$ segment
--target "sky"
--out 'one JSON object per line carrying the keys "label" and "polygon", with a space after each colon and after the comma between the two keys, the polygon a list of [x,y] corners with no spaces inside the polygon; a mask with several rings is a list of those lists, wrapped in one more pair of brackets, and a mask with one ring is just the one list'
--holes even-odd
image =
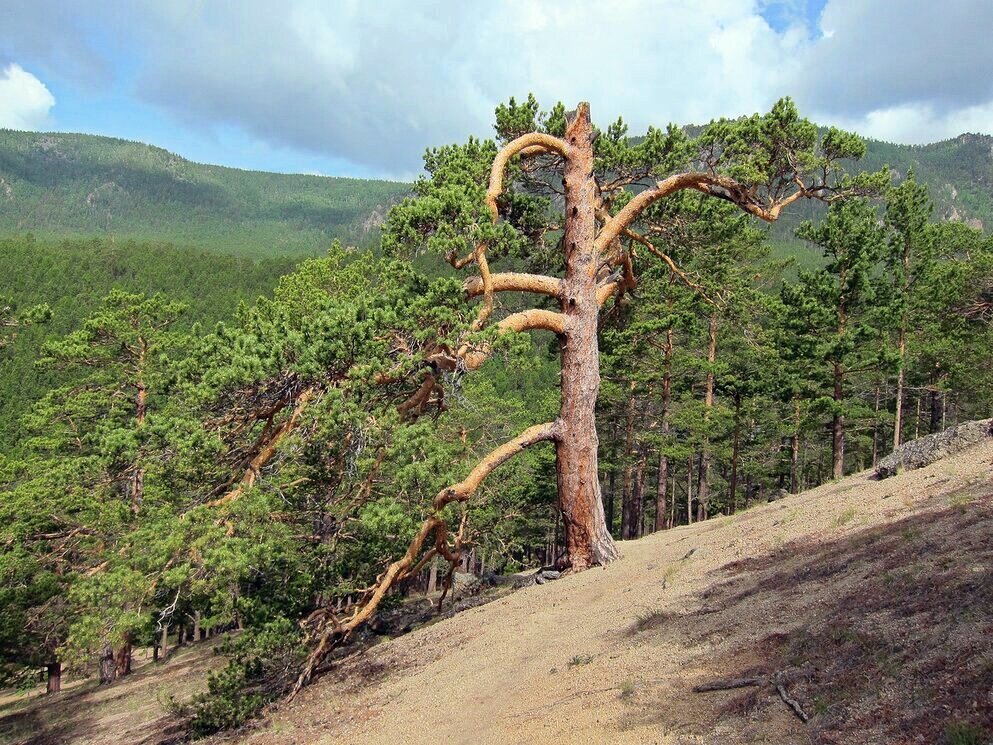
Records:
{"label": "sky", "polygon": [[0,0],[0,128],[94,133],[153,143],[193,160],[251,169],[407,180],[418,173],[425,148],[492,134],[492,111],[498,103],[533,92],[544,106],[590,100],[594,119],[604,125],[622,115],[634,134],[654,125],[697,123],[766,110],[782,95],[792,96],[806,117],[891,142],[922,144],[993,127],[993,0],[531,0],[87,0]]}

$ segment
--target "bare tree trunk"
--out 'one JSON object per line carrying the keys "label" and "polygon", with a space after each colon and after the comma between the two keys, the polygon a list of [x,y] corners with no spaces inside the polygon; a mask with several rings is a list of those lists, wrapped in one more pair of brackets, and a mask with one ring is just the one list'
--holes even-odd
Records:
{"label": "bare tree trunk", "polygon": [[634,448],[635,406],[635,382],[631,381],[629,388],[629,396],[626,407],[625,426],[625,434],[623,458],[624,465],[622,485],[622,514],[621,535],[622,539],[627,540],[637,537],[636,520],[636,512],[633,500],[633,485],[635,465],[633,456]]}
{"label": "bare tree trunk", "polygon": [[114,653],[110,644],[105,644],[101,654],[99,669],[99,681],[100,685],[112,683],[115,680],[116,672]]}
{"label": "bare tree trunk", "polygon": [[439,559],[437,555],[435,555],[430,564],[429,574],[427,588],[427,594],[432,594],[436,591],[437,586]]}
{"label": "bare tree trunk", "polygon": [[801,407],[801,403],[799,397],[795,396],[793,400],[794,406],[793,416],[794,420],[793,423],[794,427],[791,439],[790,487],[790,491],[793,495],[799,492],[799,462],[802,414]]}
{"label": "bare tree trunk", "polygon": [[[661,432],[664,441],[670,432],[670,423],[669,418],[671,403],[672,375],[671,369],[674,346],[674,333],[671,327],[666,330],[666,340],[664,350],[662,390],[661,403]],[[656,508],[655,531],[661,530],[665,527],[666,515],[667,490],[669,471],[669,459],[665,452],[665,441],[659,453],[658,477],[656,499]],[[669,526],[673,524],[670,519]]]}
{"label": "bare tree trunk", "polygon": [[608,563],[618,557],[617,549],[607,528],[600,492],[595,407],[600,385],[598,342],[599,305],[596,283],[599,257],[595,246],[597,186],[595,182],[592,143],[593,133],[587,104],[582,103],[567,124],[566,139],[572,149],[564,170],[566,223],[563,236],[566,254],[562,309],[565,319],[560,342],[562,366],[559,430],[556,441],[558,499],[564,525],[566,546],[571,567],[575,570]]}
{"label": "bare tree trunk", "polygon": [[631,519],[628,525],[628,534],[624,536],[626,540],[640,537],[640,528],[642,524],[644,495],[645,472],[647,461],[647,454],[643,448],[639,455],[635,470],[630,501],[630,507]]}
{"label": "bare tree trunk", "polygon": [[46,695],[55,694],[61,692],[62,665],[60,661],[55,661],[47,664],[47,674]]}
{"label": "bare tree trunk", "polygon": [[686,497],[687,501],[687,524],[689,525],[693,523],[693,510],[692,506],[693,498],[693,464],[694,458],[693,454],[690,454],[687,459],[687,493]]}
{"label": "bare tree trunk", "polygon": [[192,641],[195,643],[201,641],[201,612],[198,610],[193,613],[193,632]]}
{"label": "bare tree trunk", "polygon": [[[839,410],[833,415],[832,428],[832,478],[841,479],[844,475],[845,441],[845,429],[844,416]],[[834,401],[836,407],[840,407],[844,400],[844,370],[838,362],[834,364]]]}
{"label": "bare tree trunk", "polygon": [[732,443],[732,448],[729,483],[729,514],[733,514],[736,510],[737,500],[738,472],[738,464],[740,452],[741,409],[742,405],[741,394],[736,391],[734,399],[735,401],[734,424]]}
{"label": "bare tree trunk", "polygon": [[710,416],[714,401],[714,387],[715,383],[714,366],[716,359],[718,323],[717,314],[715,310],[710,316],[708,328],[708,351],[707,355],[708,367],[706,376],[704,422],[705,432],[700,458],[698,496],[698,521],[708,519],[710,494],[709,481],[711,461],[711,453],[708,426],[709,428]]}
{"label": "bare tree trunk", "polygon": [[169,625],[164,623],[160,636],[159,649],[160,659],[164,661],[168,655],[168,641]]}
{"label": "bare tree trunk", "polygon": [[898,352],[898,369],[895,406],[894,429],[893,447],[895,449],[901,445],[902,439],[903,409],[903,405],[905,378],[906,332],[902,325],[899,331]]}
{"label": "bare tree trunk", "polygon": [[878,382],[875,387],[874,410],[874,414],[872,438],[872,467],[875,468],[878,462],[879,419],[880,401],[880,386]]}
{"label": "bare tree trunk", "polygon": [[132,641],[129,634],[118,651],[115,658],[115,671],[117,679],[131,674],[132,656]]}

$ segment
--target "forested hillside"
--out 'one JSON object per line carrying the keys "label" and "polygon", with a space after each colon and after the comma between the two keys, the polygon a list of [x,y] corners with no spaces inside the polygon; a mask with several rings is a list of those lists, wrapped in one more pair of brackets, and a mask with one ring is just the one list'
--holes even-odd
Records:
{"label": "forested hillside", "polygon": [[392,182],[255,172],[194,163],[162,149],[140,143],[91,135],[0,130],[0,235],[32,233],[41,238],[97,237],[163,242],[244,256],[313,255],[322,252],[336,237],[352,245],[372,245],[377,241],[375,229],[390,206],[407,192],[410,186]]}
{"label": "forested hillside", "polygon": [[[447,145],[427,152],[423,175],[391,209],[368,250],[335,242],[296,264],[261,229],[252,260],[111,237],[57,243],[21,236],[0,243],[7,301],[0,304],[1,393],[12,401],[0,468],[0,681],[29,685],[44,669],[53,695],[65,675],[110,684],[130,674],[135,650],[146,647],[159,662],[178,644],[216,632],[238,631],[224,647],[230,664],[212,676],[209,690],[172,708],[194,735],[240,726],[273,700],[300,692],[329,665],[388,628],[386,613],[425,614],[424,593],[441,612],[456,581],[500,581],[499,575],[544,567],[543,580],[615,562],[618,542],[720,517],[869,468],[904,442],[962,421],[989,417],[993,398],[993,240],[961,219],[983,213],[984,180],[955,188],[960,220],[948,222],[938,178],[967,171],[969,139],[885,167],[856,134],[815,127],[785,98],[764,114],[715,121],[693,134],[673,125],[631,140],[622,121],[596,131],[588,104],[542,110],[531,97],[497,107],[494,138]],[[233,190],[168,177],[174,204],[226,204]],[[785,260],[766,226],[792,222],[790,244],[812,259],[798,267]],[[63,158],[44,147],[54,190]],[[216,238],[229,222],[211,222],[204,240]]]}
{"label": "forested hillside", "polygon": [[0,307],[9,305],[14,312],[44,303],[52,313],[43,323],[26,325],[16,330],[16,342],[0,353],[0,451],[16,447],[21,438],[19,422],[28,407],[58,380],[51,372],[37,367],[43,342],[52,336],[69,333],[100,305],[100,300],[114,288],[150,294],[161,293],[189,305],[180,326],[188,329],[197,322],[207,331],[217,322],[231,317],[242,302],[253,303],[259,296],[269,294],[280,276],[292,270],[295,261],[285,256],[261,260],[221,255],[163,244],[128,241],[111,242],[107,237],[49,242],[25,236],[0,239]]}
{"label": "forested hillside", "polygon": [[[371,246],[378,240],[375,229],[390,207],[410,189],[405,183],[257,172],[193,163],[163,149],[140,143],[89,135],[0,131],[0,235],[31,232],[42,238],[89,237],[162,241],[232,254],[265,257],[277,254],[312,255],[322,252],[334,237],[350,245]],[[923,146],[908,146],[868,140],[865,158],[850,164],[853,170],[874,171],[886,165],[901,179],[913,169],[919,181],[928,185],[938,218],[963,221],[979,229],[993,225],[993,135],[964,134],[954,139]],[[801,221],[819,215],[823,210],[815,204],[798,205],[772,228],[782,255],[797,254],[803,263],[811,258],[799,251],[792,234]]]}

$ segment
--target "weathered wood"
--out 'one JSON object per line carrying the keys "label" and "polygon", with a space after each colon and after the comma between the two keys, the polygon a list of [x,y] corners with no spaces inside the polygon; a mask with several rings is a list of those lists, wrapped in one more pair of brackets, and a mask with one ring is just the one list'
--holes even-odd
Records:
{"label": "weathered wood", "polygon": [[721,679],[694,686],[692,690],[695,693],[701,693],[717,691],[729,690],[762,685],[767,682],[765,678],[759,677],[742,677],[744,678]]}

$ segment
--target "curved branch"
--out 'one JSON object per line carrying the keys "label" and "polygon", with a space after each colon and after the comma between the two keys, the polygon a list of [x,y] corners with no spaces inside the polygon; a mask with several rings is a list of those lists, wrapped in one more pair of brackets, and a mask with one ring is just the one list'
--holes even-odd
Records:
{"label": "curved branch", "polygon": [[[491,274],[492,292],[519,291],[546,295],[557,298],[561,298],[562,292],[562,280],[551,276],[513,272]],[[464,282],[464,288],[469,298],[476,297],[484,293],[483,281],[481,277],[471,277]]]}
{"label": "curved branch", "polygon": [[[543,309],[530,309],[510,315],[498,322],[497,327],[500,333],[533,330],[547,330],[560,335],[564,333],[565,321],[565,316],[561,313]],[[488,346],[478,350],[471,350],[466,346],[458,351],[458,357],[462,359],[468,370],[474,370],[481,366],[491,355]]]}
{"label": "curved branch", "polygon": [[758,200],[752,191],[734,179],[717,174],[698,172],[690,172],[671,176],[658,182],[655,187],[639,193],[615,215],[606,222],[596,240],[596,249],[601,251],[623,233],[624,229],[636,220],[644,210],[656,202],[680,190],[690,189],[734,203],[744,211],[767,222],[775,222],[784,207],[801,198],[815,197],[827,187],[806,188],[802,186],[794,193],[784,198],[765,204]]}
{"label": "curved branch", "polygon": [[[344,623],[334,619],[331,625],[325,624],[318,637],[318,641],[291,692],[290,699],[309,682],[318,666],[333,649],[354,631],[371,618],[380,603],[394,585],[423,568],[430,555],[443,554],[451,561],[458,558],[448,550],[447,540],[448,528],[440,513],[450,502],[465,502],[472,496],[486,477],[502,464],[532,445],[556,439],[560,430],[556,421],[528,427],[515,438],[498,447],[483,458],[464,480],[442,490],[433,501],[433,513],[425,519],[410,543],[403,557],[391,563],[369,591],[349,618]],[[435,534],[434,546],[419,560],[421,550],[431,533]]]}
{"label": "curved branch", "polygon": [[280,443],[295,430],[303,413],[315,392],[315,388],[311,387],[303,390],[297,399],[297,403],[289,418],[274,429],[265,446],[252,458],[247,467],[237,486],[218,498],[205,503],[205,507],[216,507],[236,501],[246,491],[254,485],[261,470],[275,454]]}
{"label": "curved branch", "polygon": [[[556,152],[566,158],[570,146],[561,139],[544,133],[533,132],[518,137],[503,147],[497,154],[491,166],[489,182],[485,200],[491,215],[492,222],[496,224],[499,218],[499,210],[497,200],[503,191],[504,174],[509,160],[516,155],[531,155],[541,152]],[[481,329],[492,314],[494,301],[491,276],[485,254],[486,244],[481,242],[476,247],[472,255],[479,268],[484,303],[474,324],[476,330]]]}
{"label": "curved branch", "polygon": [[512,157],[519,154],[527,156],[550,152],[554,152],[564,157],[568,157],[570,146],[563,140],[554,136],[538,132],[531,132],[523,135],[511,141],[500,150],[495,158],[491,167],[489,186],[486,196],[486,201],[494,221],[498,218],[497,199],[503,191],[503,179],[507,164]]}

